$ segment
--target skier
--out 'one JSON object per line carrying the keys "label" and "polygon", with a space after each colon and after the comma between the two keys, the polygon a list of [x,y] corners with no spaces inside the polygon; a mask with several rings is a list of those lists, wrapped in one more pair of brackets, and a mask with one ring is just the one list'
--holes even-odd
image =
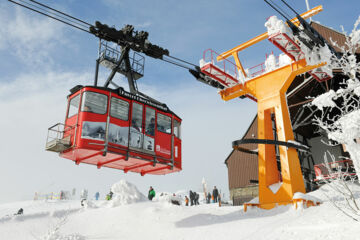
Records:
{"label": "skier", "polygon": [[215,185],[213,191],[214,201],[215,203],[218,202],[218,197],[219,193],[217,188],[216,187]]}
{"label": "skier", "polygon": [[189,204],[189,199],[186,195],[185,197],[185,206],[188,206]]}
{"label": "skier", "polygon": [[148,193],[148,198],[151,202],[152,200],[155,196],[155,192],[153,188],[152,187],[151,185]]}

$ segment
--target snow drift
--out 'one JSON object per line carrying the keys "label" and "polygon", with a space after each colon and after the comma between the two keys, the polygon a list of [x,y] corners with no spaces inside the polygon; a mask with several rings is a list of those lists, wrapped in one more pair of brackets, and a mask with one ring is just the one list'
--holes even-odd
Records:
{"label": "snow drift", "polygon": [[125,180],[120,180],[120,181],[112,185],[111,190],[113,193],[113,197],[109,204],[113,207],[114,207],[122,205],[130,204],[138,202],[146,201],[147,199],[137,188],[136,186],[131,183],[130,183]]}

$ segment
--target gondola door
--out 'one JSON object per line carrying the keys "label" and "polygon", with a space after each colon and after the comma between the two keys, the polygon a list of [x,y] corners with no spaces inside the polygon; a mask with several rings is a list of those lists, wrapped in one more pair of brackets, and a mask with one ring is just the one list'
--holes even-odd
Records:
{"label": "gondola door", "polygon": [[156,153],[154,152],[155,142],[155,109],[148,106],[146,106],[145,111],[145,122],[144,135],[143,150],[148,153],[152,154]]}
{"label": "gondola door", "polygon": [[181,168],[181,120],[179,119],[175,119],[174,117],[173,125],[174,147],[173,147],[174,165],[179,168]]}
{"label": "gondola door", "polygon": [[134,148],[138,150],[142,150],[143,148],[143,114],[144,106],[141,104],[137,102],[133,101],[132,104],[131,124],[130,125],[130,139],[129,146],[130,148]]}
{"label": "gondola door", "polygon": [[110,114],[111,118],[110,118],[108,138],[110,145],[117,145],[115,149],[120,149],[124,150],[128,147],[129,124],[129,103],[127,100],[112,96],[110,103]]}
{"label": "gondola door", "polygon": [[76,137],[75,135],[77,132],[78,117],[79,111],[80,99],[81,95],[79,91],[76,95],[70,97],[68,103],[67,113],[65,122],[64,131],[64,139],[69,139],[70,141],[70,145],[73,146],[75,145],[75,141]]}
{"label": "gondola door", "polygon": [[166,159],[171,160],[172,146],[172,123],[171,125],[172,119],[170,114],[158,112],[157,114],[156,129],[156,145],[155,147],[156,155],[162,157]]}

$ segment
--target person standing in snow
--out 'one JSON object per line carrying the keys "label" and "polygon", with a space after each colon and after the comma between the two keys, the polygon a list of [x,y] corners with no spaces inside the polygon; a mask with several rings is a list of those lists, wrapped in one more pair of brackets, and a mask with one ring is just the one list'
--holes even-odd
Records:
{"label": "person standing in snow", "polygon": [[188,206],[189,204],[189,199],[186,195],[185,197],[185,206]]}
{"label": "person standing in snow", "polygon": [[219,193],[217,188],[216,187],[215,185],[213,191],[214,201],[215,203],[218,202],[218,197]]}
{"label": "person standing in snow", "polygon": [[151,185],[148,193],[148,198],[151,202],[152,200],[155,196],[155,192],[153,188],[152,187]]}
{"label": "person standing in snow", "polygon": [[194,199],[195,205],[199,205],[199,194],[195,192],[194,191],[195,198]]}
{"label": "person standing in snow", "polygon": [[95,195],[95,199],[98,200],[100,195],[99,192],[96,192]]}
{"label": "person standing in snow", "polygon": [[190,190],[189,194],[191,206],[195,205],[194,204],[194,193]]}
{"label": "person standing in snow", "polygon": [[208,192],[206,200],[206,202],[208,205],[211,201],[211,196],[210,192]]}
{"label": "person standing in snow", "polygon": [[109,194],[106,195],[106,200],[111,200],[113,195],[113,192],[110,190]]}

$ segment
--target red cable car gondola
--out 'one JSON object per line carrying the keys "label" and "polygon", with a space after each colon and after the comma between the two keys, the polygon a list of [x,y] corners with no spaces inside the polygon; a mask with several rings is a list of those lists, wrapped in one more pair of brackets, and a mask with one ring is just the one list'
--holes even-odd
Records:
{"label": "red cable car gondola", "polygon": [[142,175],[149,174],[167,174],[181,170],[181,148],[180,129],[181,119],[164,105],[127,92],[120,88],[116,90],[102,87],[86,86],[75,86],[68,97],[68,107],[64,127],[61,131],[57,130],[61,123],[50,128],[50,132],[55,132],[58,136],[52,139],[50,135],[47,145],[47,150],[59,152],[61,157],[72,160],[77,164],[84,163],[96,165],[99,169],[103,166],[123,170],[125,173],[129,171],[137,172]]}
{"label": "red cable car gondola", "polygon": [[[137,172],[142,175],[149,174],[165,174],[181,171],[181,148],[180,129],[181,119],[164,104],[138,91],[136,81],[143,76],[144,57],[134,52],[133,57],[129,56],[130,49],[129,45],[122,46],[119,50],[108,46],[108,42],[100,39],[99,54],[96,67],[94,86],[77,86],[70,90],[71,94],[68,97],[68,105],[65,123],[52,126],[49,131],[46,150],[59,152],[61,157],[72,160],[77,164],[84,163],[96,165],[99,169],[103,166],[123,170],[125,173],[129,171]],[[97,86],[97,80],[99,65],[100,64],[112,70],[103,87]],[[130,92],[126,91],[122,88],[117,86],[112,80],[117,72],[126,76],[128,80]],[[116,89],[108,88],[111,83]],[[132,29],[132,26],[125,26],[125,29]]]}
{"label": "red cable car gondola", "polygon": [[[96,61],[94,86],[77,86],[70,90],[67,112],[64,124],[58,123],[48,129],[48,135],[45,150],[57,152],[63,157],[72,160],[77,164],[84,163],[96,165],[99,169],[103,166],[128,171],[138,172],[142,175],[149,174],[166,174],[181,170],[181,148],[180,129],[181,119],[171,111],[165,105],[138,91],[136,81],[144,75],[144,58],[138,52],[186,69],[199,81],[217,88],[223,88],[218,82],[202,73],[198,66],[176,57],[170,55],[168,50],[151,43],[148,39],[148,33],[144,31],[134,31],[133,25],[126,25],[120,30],[97,21],[92,25],[82,20],[38,2],[16,1],[10,1],[13,3],[98,37],[100,41],[99,48],[99,57]],[[103,87],[98,87],[98,73],[100,64],[112,70]],[[126,76],[129,84],[129,93],[112,81],[117,72]],[[107,43],[112,43],[115,48],[109,47]],[[129,56],[130,50],[134,51],[133,56]],[[108,88],[111,83],[116,89]]]}

